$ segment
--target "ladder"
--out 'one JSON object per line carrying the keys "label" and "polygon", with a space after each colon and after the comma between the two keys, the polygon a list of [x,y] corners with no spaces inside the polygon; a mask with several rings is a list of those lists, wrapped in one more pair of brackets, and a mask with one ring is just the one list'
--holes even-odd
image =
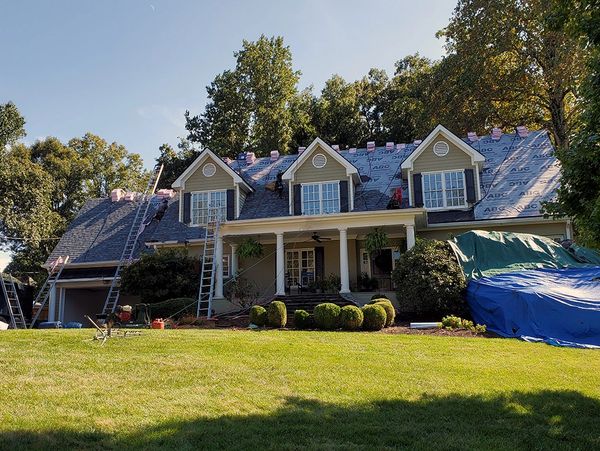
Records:
{"label": "ladder", "polygon": [[63,257],[59,256],[52,264],[49,269],[49,274],[33,302],[33,307],[35,311],[32,316],[30,327],[32,328],[39,317],[49,299],[51,291],[53,290],[65,266],[69,260],[68,256]]}
{"label": "ladder", "polygon": [[200,284],[197,301],[197,317],[205,317],[210,318],[212,315],[212,303],[214,292],[214,284],[216,271],[220,269],[222,262],[215,261],[215,252],[216,242],[218,238],[220,221],[218,210],[210,211],[205,229],[204,243],[200,276]]}
{"label": "ladder", "polygon": [[15,329],[26,329],[27,326],[21,307],[13,277],[9,274],[6,274],[8,281],[4,275],[0,274],[0,278],[2,286],[2,289],[7,306],[10,318],[10,326]]}
{"label": "ladder", "polygon": [[107,315],[114,312],[120,296],[120,280],[122,271],[125,266],[131,263],[137,243],[138,238],[143,229],[143,223],[148,211],[150,204],[150,199],[154,193],[164,167],[162,164],[157,164],[154,168],[145,190],[140,200],[124,247],[118,264],[106,299],[103,307],[102,314]]}

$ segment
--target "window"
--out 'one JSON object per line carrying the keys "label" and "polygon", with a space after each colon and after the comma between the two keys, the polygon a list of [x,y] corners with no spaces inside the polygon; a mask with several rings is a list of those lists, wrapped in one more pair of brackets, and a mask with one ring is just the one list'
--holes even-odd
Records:
{"label": "window", "polygon": [[288,286],[295,286],[300,285],[305,287],[315,280],[315,268],[314,249],[299,249],[297,250],[290,250],[286,251],[286,279]]}
{"label": "window", "polygon": [[304,184],[302,186],[302,215],[308,215],[327,214],[340,213],[339,182],[335,182]]}
{"label": "window", "polygon": [[463,171],[447,171],[449,172],[422,173],[423,197],[425,208],[436,209],[454,207],[466,207],[465,179]]}
{"label": "window", "polygon": [[192,225],[206,225],[209,219],[213,220],[217,218],[222,221],[226,219],[227,212],[226,203],[226,191],[205,191],[203,192],[195,192],[191,193],[191,212],[190,216]]}
{"label": "window", "polygon": [[222,268],[222,272],[223,278],[228,278],[232,276],[230,272],[230,254],[225,254],[227,255],[223,255]]}

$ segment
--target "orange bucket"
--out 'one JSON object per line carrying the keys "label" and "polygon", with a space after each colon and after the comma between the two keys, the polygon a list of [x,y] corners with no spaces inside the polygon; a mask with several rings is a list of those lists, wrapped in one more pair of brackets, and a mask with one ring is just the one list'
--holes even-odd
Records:
{"label": "orange bucket", "polygon": [[152,321],[151,328],[154,329],[164,329],[165,325],[164,326],[164,321],[161,319],[156,319]]}

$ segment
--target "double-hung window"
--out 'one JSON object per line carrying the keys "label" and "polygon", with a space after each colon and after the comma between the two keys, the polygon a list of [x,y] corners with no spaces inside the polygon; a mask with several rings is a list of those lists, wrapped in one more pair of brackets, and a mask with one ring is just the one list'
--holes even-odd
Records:
{"label": "double-hung window", "polygon": [[340,212],[339,181],[333,182],[302,184],[302,214],[305,215],[331,214]]}
{"label": "double-hung window", "polygon": [[200,192],[195,192],[191,193],[191,212],[190,216],[192,225],[205,225],[211,220],[219,219],[221,221],[225,221],[227,214],[226,197],[226,191],[204,191]]}
{"label": "double-hung window", "polygon": [[433,209],[437,209],[461,207],[466,207],[466,195],[464,171],[445,171],[441,172],[422,173],[422,185],[423,199],[425,208]]}

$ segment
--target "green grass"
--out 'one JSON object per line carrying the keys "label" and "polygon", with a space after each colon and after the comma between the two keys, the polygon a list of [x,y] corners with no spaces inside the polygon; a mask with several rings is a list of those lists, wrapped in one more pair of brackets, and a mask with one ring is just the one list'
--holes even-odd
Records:
{"label": "green grass", "polygon": [[65,448],[87,449],[200,449],[205,448],[254,449],[545,449],[600,449],[600,355],[597,351],[555,348],[542,344],[530,344],[514,340],[396,335],[369,333],[266,331],[261,332],[214,330],[145,331],[143,336],[111,340],[101,347],[90,339],[91,330],[67,331],[11,331],[0,333],[0,449]]}

